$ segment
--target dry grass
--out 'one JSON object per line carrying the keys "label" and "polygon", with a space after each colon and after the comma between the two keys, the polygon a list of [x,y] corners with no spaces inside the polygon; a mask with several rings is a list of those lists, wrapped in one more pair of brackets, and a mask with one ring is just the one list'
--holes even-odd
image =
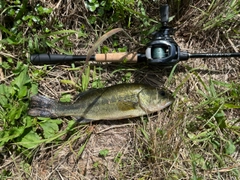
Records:
{"label": "dry grass", "polygon": [[[107,86],[123,82],[127,72],[131,72],[131,77],[126,81],[130,83],[137,82],[145,83],[158,87],[164,86],[176,94],[176,100],[171,107],[148,117],[143,117],[119,121],[102,121],[88,125],[75,125],[74,130],[65,135],[58,144],[44,144],[32,151],[34,155],[26,164],[23,155],[8,151],[1,155],[0,169],[11,171],[11,179],[143,179],[238,179],[240,164],[239,144],[234,144],[237,148],[233,155],[224,154],[227,139],[239,143],[239,130],[221,129],[214,118],[201,119],[207,107],[199,105],[206,100],[199,92],[200,90],[207,94],[209,93],[203,85],[209,86],[209,79],[225,82],[239,82],[240,63],[238,58],[219,58],[217,59],[192,59],[186,62],[179,63],[171,79],[168,77],[172,69],[145,65],[102,64],[92,63],[90,74],[94,72],[94,66],[103,68],[98,76],[103,85]],[[88,50],[97,39],[109,29],[121,26],[122,23],[110,25],[103,21],[98,24],[90,24],[88,18],[90,14],[84,6],[83,1],[64,0],[58,1],[42,1],[43,5],[54,9],[52,16],[57,17],[58,21],[62,22],[65,28],[77,30],[84,25],[88,36],[80,39],[77,35],[72,35],[70,39],[74,46],[69,48],[75,54],[87,54]],[[189,6],[184,6],[186,10],[175,24],[179,28],[176,32],[175,39],[181,48],[190,52],[204,52],[235,51],[239,43],[237,39],[225,39],[220,37],[219,30],[207,32],[194,29],[200,16],[200,12],[196,9]],[[63,93],[78,94],[78,87],[61,82],[67,79],[77,84],[81,84],[80,72],[81,66],[78,71],[72,70],[70,65],[59,65],[48,68],[45,75],[37,81],[39,85],[39,93],[58,99]],[[225,111],[227,116],[226,122],[230,127],[235,121],[239,128],[240,109],[230,109]],[[146,13],[152,18],[156,18],[160,2],[151,3],[145,2]],[[122,33],[117,35],[121,45],[126,46],[132,50],[138,50],[139,46],[133,43]],[[136,41],[141,42],[141,31],[134,26],[126,30]],[[196,1],[195,5],[206,9],[207,1]],[[112,38],[103,43],[113,49]],[[35,69],[43,69],[42,65],[30,68],[30,73]],[[101,156],[101,151],[106,149],[110,152],[105,156]],[[64,119],[64,123],[61,128],[66,128],[68,119]],[[13,56],[20,54],[13,47]],[[64,44],[59,43],[57,46],[64,48]],[[94,80],[91,76],[89,87]],[[52,54],[59,51],[51,49]],[[36,2],[30,1],[32,7]],[[5,79],[8,84],[10,79]],[[210,127],[210,121],[214,128]],[[0,68],[0,79],[2,73]],[[48,17],[50,22],[52,17]]]}

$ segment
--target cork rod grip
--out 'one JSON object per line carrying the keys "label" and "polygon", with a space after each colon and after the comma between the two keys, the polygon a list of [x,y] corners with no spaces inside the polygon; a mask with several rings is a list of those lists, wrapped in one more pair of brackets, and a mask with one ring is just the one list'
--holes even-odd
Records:
{"label": "cork rod grip", "polygon": [[114,53],[100,54],[96,54],[95,56],[95,60],[98,62],[122,62],[133,63],[137,63],[138,59],[138,54],[136,53],[128,53],[125,52],[121,53]]}

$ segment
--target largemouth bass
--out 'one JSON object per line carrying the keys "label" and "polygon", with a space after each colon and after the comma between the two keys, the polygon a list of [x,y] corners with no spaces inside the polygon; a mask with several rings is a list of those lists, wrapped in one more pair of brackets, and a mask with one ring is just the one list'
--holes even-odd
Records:
{"label": "largemouth bass", "polygon": [[75,117],[82,123],[100,120],[113,120],[129,118],[141,116],[161,110],[168,106],[172,104],[173,100],[172,96],[165,91],[143,84],[120,84],[100,89],[96,89],[87,91],[79,94],[75,101],[71,103],[67,103],[59,102],[55,100],[40,95],[36,95],[31,98],[30,105],[28,113],[30,116],[41,117],[47,117],[54,118],[58,117],[71,116]]}

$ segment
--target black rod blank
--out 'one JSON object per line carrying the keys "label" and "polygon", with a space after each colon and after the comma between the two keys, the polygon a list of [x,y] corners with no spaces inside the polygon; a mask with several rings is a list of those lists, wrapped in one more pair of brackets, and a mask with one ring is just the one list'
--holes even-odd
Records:
{"label": "black rod blank", "polygon": [[240,57],[240,53],[195,53],[193,54],[189,53],[189,58],[204,58],[204,57],[209,58],[220,57],[218,58],[223,57]]}

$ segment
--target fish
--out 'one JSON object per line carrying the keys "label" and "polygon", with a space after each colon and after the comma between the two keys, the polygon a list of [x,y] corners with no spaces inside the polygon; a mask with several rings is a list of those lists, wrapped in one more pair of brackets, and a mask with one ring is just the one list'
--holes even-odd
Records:
{"label": "fish", "polygon": [[98,89],[91,89],[87,91],[81,93],[77,96],[73,102],[61,102],[38,94],[31,97],[29,106],[28,115],[35,117],[44,117],[55,118],[64,117],[68,116],[76,118],[80,123],[87,123],[100,120],[117,120],[130,118],[142,116],[159,111],[171,105],[174,100],[171,94],[166,91],[166,90],[153,87],[146,84],[130,83],[125,84],[119,84],[111,86]]}

